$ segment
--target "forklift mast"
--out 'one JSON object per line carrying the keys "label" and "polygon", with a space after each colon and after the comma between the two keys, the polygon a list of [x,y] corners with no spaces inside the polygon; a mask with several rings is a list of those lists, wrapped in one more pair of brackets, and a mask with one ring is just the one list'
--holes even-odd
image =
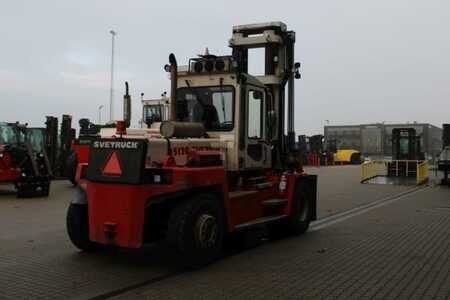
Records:
{"label": "forklift mast", "polygon": [[60,149],[58,157],[58,171],[57,175],[59,176],[66,177],[66,162],[70,154],[71,150],[71,143],[74,137],[74,133],[71,125],[72,121],[72,117],[69,115],[63,115],[62,118],[60,136]]}
{"label": "forklift mast", "polygon": [[45,148],[51,168],[55,175],[57,159],[58,150],[57,152],[58,142],[58,118],[52,116],[48,116],[47,115],[45,125],[46,123],[46,129]]}
{"label": "forklift mast", "polygon": [[[249,56],[249,50],[259,48],[265,50],[265,70],[264,75],[254,76],[265,85],[268,93],[272,99],[272,111],[276,120],[272,142],[273,147],[272,158],[274,167],[282,168],[285,164],[288,152],[293,151],[295,143],[294,118],[294,100],[295,96],[294,91],[294,78],[300,78],[299,68],[301,63],[294,63],[294,55],[295,31],[287,31],[287,26],[281,22],[270,22],[266,23],[234,26],[232,37],[229,42],[232,52],[233,59],[237,64],[237,74],[249,72],[248,64]],[[287,122],[285,116],[286,101],[287,103]],[[285,134],[285,122],[287,125],[287,137]],[[287,102],[285,98],[287,84]]]}

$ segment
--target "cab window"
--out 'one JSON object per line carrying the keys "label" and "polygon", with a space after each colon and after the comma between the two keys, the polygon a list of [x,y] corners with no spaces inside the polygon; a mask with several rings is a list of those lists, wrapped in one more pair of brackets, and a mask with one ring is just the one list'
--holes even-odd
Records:
{"label": "cab window", "polygon": [[234,88],[231,86],[220,86],[216,87],[197,87],[181,88],[177,90],[177,118],[179,121],[198,122],[202,122],[204,125],[206,130],[213,131],[228,131],[233,129],[234,107]]}
{"label": "cab window", "polygon": [[253,139],[262,139],[263,129],[263,93],[259,91],[250,90],[248,94],[248,138]]}

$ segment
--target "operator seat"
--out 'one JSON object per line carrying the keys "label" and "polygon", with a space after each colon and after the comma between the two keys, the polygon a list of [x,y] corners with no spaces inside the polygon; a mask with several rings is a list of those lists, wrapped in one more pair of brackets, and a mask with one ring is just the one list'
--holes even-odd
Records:
{"label": "operator seat", "polygon": [[219,122],[219,118],[217,110],[214,105],[205,105],[203,108],[203,115],[202,120],[206,129],[209,129],[216,128]]}

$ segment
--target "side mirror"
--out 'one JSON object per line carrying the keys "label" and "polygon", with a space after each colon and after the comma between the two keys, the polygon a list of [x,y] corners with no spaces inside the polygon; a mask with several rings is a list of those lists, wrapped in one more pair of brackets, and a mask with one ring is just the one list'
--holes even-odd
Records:
{"label": "side mirror", "polygon": [[296,62],[294,65],[294,75],[295,79],[300,79],[301,77],[301,75],[299,71],[300,67],[301,67],[301,63],[300,62]]}

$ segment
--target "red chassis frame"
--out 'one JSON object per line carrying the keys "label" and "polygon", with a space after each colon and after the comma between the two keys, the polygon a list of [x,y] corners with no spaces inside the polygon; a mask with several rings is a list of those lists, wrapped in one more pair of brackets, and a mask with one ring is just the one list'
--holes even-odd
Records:
{"label": "red chassis frame", "polygon": [[72,143],[71,147],[74,153],[75,152],[76,153],[78,164],[88,163],[89,153],[89,144],[79,144],[75,142],[75,139]]}
{"label": "red chassis frame", "polygon": [[20,177],[21,176],[21,172],[20,168],[13,166],[13,162],[11,157],[9,153],[5,152],[4,151],[0,144],[0,182],[13,182],[17,181]]}
{"label": "red chassis frame", "polygon": [[[271,209],[272,214],[290,215],[294,196],[294,189],[296,181],[302,177],[306,177],[307,173],[297,172],[286,175],[287,187],[283,193],[278,191],[278,184],[282,175],[267,174],[268,180],[273,183],[271,188],[266,189],[235,199],[230,199],[227,176],[223,166],[205,167],[164,167],[163,170],[170,170],[172,175],[170,184],[125,184],[93,182],[83,179],[87,164],[80,164],[77,173],[77,179],[83,189],[87,191],[87,198],[89,217],[89,237],[91,241],[103,244],[109,244],[121,247],[135,248],[142,247],[144,234],[145,213],[147,205],[159,196],[174,194],[180,192],[191,191],[214,190],[217,195],[222,195],[223,206],[225,213],[226,226],[229,233],[235,231],[237,225],[242,224],[263,217],[267,209]],[[260,203],[271,198],[284,198],[288,201],[286,206],[266,208]]]}

